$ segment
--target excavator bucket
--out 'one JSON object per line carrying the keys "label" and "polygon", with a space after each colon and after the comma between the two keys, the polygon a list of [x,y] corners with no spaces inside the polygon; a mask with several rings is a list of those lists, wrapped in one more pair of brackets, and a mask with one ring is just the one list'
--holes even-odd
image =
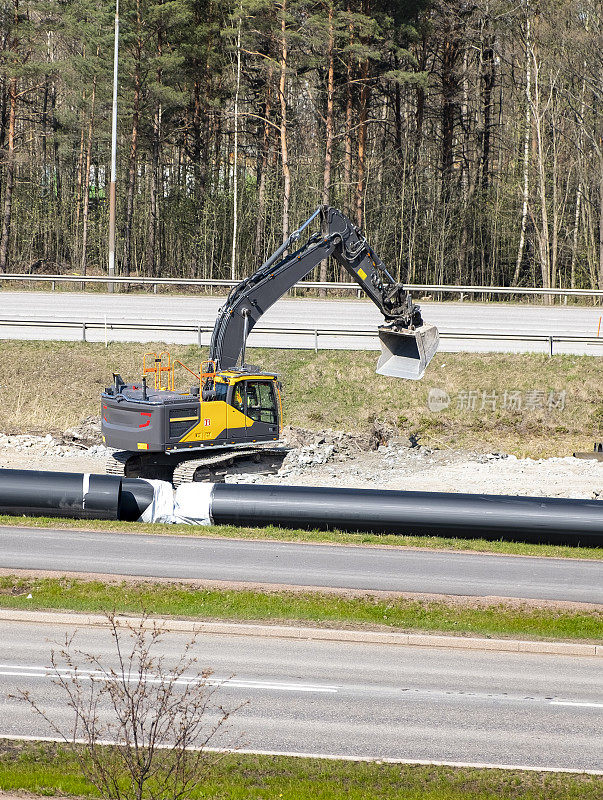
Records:
{"label": "excavator bucket", "polygon": [[382,353],[378,361],[376,372],[383,375],[414,380],[420,379],[423,375],[427,366],[437,351],[439,339],[438,329],[433,325],[425,324],[413,330],[409,329],[397,330],[380,326],[379,331]]}

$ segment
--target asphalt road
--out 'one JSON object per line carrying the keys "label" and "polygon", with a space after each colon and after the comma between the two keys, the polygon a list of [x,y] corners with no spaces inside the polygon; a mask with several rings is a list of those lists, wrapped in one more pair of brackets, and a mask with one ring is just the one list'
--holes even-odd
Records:
{"label": "asphalt road", "polygon": [[[91,321],[112,323],[137,322],[213,326],[218,308],[224,303],[224,297],[204,297],[131,294],[102,294],[0,291],[0,319]],[[506,342],[463,340],[462,333],[498,333],[555,336],[567,335],[596,337],[601,309],[584,307],[547,307],[498,303],[484,304],[463,302],[437,303],[427,301],[422,303],[425,320],[438,326],[441,331],[459,333],[457,338],[442,340],[440,350],[445,351],[497,351],[505,352],[548,351],[548,343]],[[374,332],[383,319],[377,308],[368,300],[328,300],[287,298],[276,303],[260,320],[260,327],[289,328],[351,329]],[[0,325],[0,338],[76,340],[82,338],[80,329],[52,329]],[[111,331],[108,338],[123,341],[162,341],[187,344],[197,340],[196,332],[167,332]],[[314,336],[263,335],[251,333],[250,346],[314,347]],[[377,338],[321,336],[319,344],[324,349],[380,349]],[[603,355],[603,338],[600,345],[582,344],[555,344],[555,352],[572,352]],[[91,341],[104,341],[104,330],[89,330],[86,338]],[[203,335],[203,344],[209,344],[209,333]]]}
{"label": "asphalt road", "polygon": [[[297,641],[204,635],[198,638],[193,649],[201,668],[212,668],[212,681],[225,681],[212,700],[231,708],[247,703],[231,717],[228,729],[212,745],[287,752],[596,770],[603,769],[600,733],[603,719],[600,664],[598,658],[440,650],[431,648]],[[73,719],[61,691],[51,681],[46,669],[53,641],[59,645],[72,630],[66,626],[53,628],[41,620],[42,625],[0,622],[2,645],[0,664],[0,735],[51,735],[49,728],[25,703],[14,698],[19,689],[29,691],[59,727],[69,735]],[[83,651],[99,655],[107,666],[115,664],[114,650],[106,630],[80,629],[75,642]],[[176,659],[190,635],[166,634],[159,651],[169,662]],[[103,706],[102,719],[109,719],[108,710]],[[206,721],[216,719],[212,709]]]}
{"label": "asphalt road", "polygon": [[594,561],[504,556],[372,547],[315,545],[281,542],[236,540],[185,536],[158,536],[1,527],[0,532],[0,568],[64,571],[184,579],[198,579],[306,586],[478,596],[496,596],[518,598],[603,603],[603,563]]}

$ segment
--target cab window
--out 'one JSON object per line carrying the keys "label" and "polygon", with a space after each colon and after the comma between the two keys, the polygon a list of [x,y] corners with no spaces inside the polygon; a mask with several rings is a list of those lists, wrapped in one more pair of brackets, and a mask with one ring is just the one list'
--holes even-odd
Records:
{"label": "cab window", "polygon": [[225,402],[227,400],[228,386],[227,384],[215,382],[214,386],[215,400],[223,401]]}
{"label": "cab window", "polygon": [[277,424],[277,411],[273,387],[271,381],[245,381],[246,411],[247,416],[256,421],[273,424]]}
{"label": "cab window", "polygon": [[232,396],[231,405],[237,410],[244,414],[245,412],[245,405],[244,386],[243,382],[240,382],[235,385]]}

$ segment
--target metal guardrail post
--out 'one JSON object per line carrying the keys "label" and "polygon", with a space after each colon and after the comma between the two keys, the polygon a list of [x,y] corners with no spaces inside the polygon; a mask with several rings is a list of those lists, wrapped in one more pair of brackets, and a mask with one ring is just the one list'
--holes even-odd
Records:
{"label": "metal guardrail post", "polygon": [[86,329],[87,325],[86,322],[83,322],[82,325],[82,342],[86,342]]}
{"label": "metal guardrail post", "polygon": [[553,337],[551,336],[549,336],[549,357],[552,357],[553,355]]}
{"label": "metal guardrail post", "polygon": [[314,346],[315,354],[319,353],[318,352],[318,331],[319,330],[315,329],[314,334]]}
{"label": "metal guardrail post", "polygon": [[198,329],[198,346],[201,347],[202,347],[202,328],[199,324]]}

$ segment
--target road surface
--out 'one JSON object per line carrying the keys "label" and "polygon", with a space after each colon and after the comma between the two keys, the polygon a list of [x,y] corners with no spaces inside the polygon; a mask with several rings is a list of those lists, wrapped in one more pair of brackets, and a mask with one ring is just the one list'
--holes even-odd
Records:
{"label": "road surface", "polygon": [[[224,297],[198,297],[165,295],[29,292],[1,292],[0,320],[44,320],[113,323],[135,322],[213,326],[218,308],[224,303]],[[441,331],[459,333],[458,338],[442,340],[440,350],[445,351],[497,351],[505,352],[548,351],[549,343],[463,340],[462,333],[498,333],[546,336],[577,336],[596,337],[601,310],[594,307],[547,307],[497,303],[485,304],[461,302],[437,303],[427,301],[422,303],[425,320],[438,326]],[[357,330],[374,332],[383,319],[378,309],[368,300],[287,299],[279,300],[262,318],[258,326],[276,328]],[[83,336],[80,328],[65,329],[0,325],[0,338],[78,340]],[[108,339],[123,341],[161,341],[186,344],[197,341],[197,332],[116,331],[108,331]],[[251,334],[250,346],[295,347],[314,348],[314,335]],[[379,349],[378,338],[321,336],[318,345],[324,349]],[[572,352],[603,356],[603,337],[600,344],[555,344],[555,352]],[[88,330],[86,336],[89,341],[104,341],[105,330]],[[203,333],[202,344],[208,344],[210,333]]]}
{"label": "road surface", "polygon": [[489,555],[379,547],[337,546],[179,536],[165,536],[1,527],[0,532],[0,568],[62,571],[182,579],[197,579],[353,589],[445,594],[467,596],[494,596],[543,600],[603,603],[603,562],[581,560]]}
{"label": "road surface", "polygon": [[[212,668],[214,681],[231,680],[218,689],[215,700],[229,708],[248,703],[231,717],[228,731],[212,744],[261,750],[319,754],[594,770],[603,769],[600,733],[603,720],[600,659],[584,657],[456,651],[428,648],[281,640],[201,635],[193,647],[201,668]],[[2,651],[0,669],[0,735],[52,735],[46,724],[34,715],[27,704],[14,698],[19,690],[28,690],[61,729],[70,734],[72,719],[61,690],[52,684],[46,670],[53,641],[59,644],[73,628],[52,625],[1,622]],[[116,662],[107,630],[81,628],[75,642],[83,651],[100,655],[107,666]],[[159,645],[168,662],[176,658],[191,635],[169,633]]]}

